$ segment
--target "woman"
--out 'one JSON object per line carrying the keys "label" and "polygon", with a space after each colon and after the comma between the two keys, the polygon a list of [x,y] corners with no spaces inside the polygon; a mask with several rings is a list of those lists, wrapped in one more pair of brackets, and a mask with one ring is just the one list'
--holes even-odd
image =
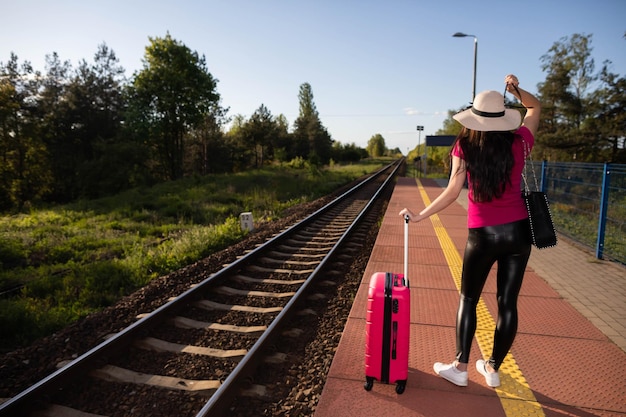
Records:
{"label": "woman", "polygon": [[498,317],[495,330],[492,354],[488,361],[478,359],[475,369],[484,376],[488,387],[500,386],[498,371],[517,334],[517,300],[531,248],[528,216],[521,194],[521,175],[524,165],[525,153],[532,149],[539,122],[540,103],[533,95],[519,87],[517,76],[507,75],[505,79],[506,87],[527,109],[521,126],[521,113],[514,109],[505,109],[503,95],[495,91],[485,91],[476,96],[472,107],[452,117],[464,126],[452,147],[452,170],[447,187],[432,203],[417,215],[405,207],[399,214],[403,216],[408,215],[411,221],[418,222],[444,209],[457,199],[467,176],[468,184],[468,238],[464,255],[459,305],[456,322],[456,360],[448,364],[438,362],[434,364],[434,372],[458,386],[467,386],[469,354],[476,327],[476,308],[491,267],[497,262],[497,287]]}

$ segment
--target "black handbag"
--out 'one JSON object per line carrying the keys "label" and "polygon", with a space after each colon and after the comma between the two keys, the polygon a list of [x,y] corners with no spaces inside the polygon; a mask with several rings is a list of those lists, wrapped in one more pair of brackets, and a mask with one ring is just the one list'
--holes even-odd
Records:
{"label": "black handbag", "polygon": [[[554,247],[557,243],[557,238],[546,193],[540,190],[532,161],[525,142],[524,141],[525,164],[522,176],[524,181],[524,190],[522,194],[528,212],[530,228],[532,240],[532,244],[539,249]],[[535,185],[535,191],[530,191],[526,176],[526,168],[529,161],[530,163]]]}

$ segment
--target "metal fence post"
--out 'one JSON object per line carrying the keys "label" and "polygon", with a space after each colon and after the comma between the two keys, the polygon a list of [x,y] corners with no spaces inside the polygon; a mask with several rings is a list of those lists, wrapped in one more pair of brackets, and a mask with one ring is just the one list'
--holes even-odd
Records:
{"label": "metal fence post", "polygon": [[548,162],[545,160],[542,161],[541,172],[541,176],[540,189],[542,192],[546,192],[546,186],[547,180],[546,182],[547,166]]}
{"label": "metal fence post", "polygon": [[610,163],[604,163],[604,168],[602,185],[600,206],[598,228],[596,248],[596,259],[602,259],[603,257],[605,234],[606,225],[610,182]]}

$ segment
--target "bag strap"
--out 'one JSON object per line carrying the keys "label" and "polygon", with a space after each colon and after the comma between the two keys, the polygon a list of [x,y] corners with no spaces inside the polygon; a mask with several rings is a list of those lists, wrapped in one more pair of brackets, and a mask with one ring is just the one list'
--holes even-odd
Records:
{"label": "bag strap", "polygon": [[528,192],[530,191],[527,181],[526,175],[528,162],[530,162],[532,174],[534,181],[535,186],[535,190],[539,191],[540,190],[531,155],[531,151],[528,149],[528,145],[522,137],[524,156],[524,168],[522,174],[523,182],[524,180],[525,191]]}

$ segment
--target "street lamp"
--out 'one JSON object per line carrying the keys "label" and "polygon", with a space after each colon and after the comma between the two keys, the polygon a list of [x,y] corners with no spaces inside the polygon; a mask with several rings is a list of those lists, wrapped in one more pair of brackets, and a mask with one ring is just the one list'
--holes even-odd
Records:
{"label": "street lamp", "polygon": [[417,146],[418,155],[417,159],[419,162],[419,167],[418,172],[420,172],[420,177],[421,175],[421,156],[420,152],[421,138],[421,133],[424,129],[424,126],[419,125],[415,128],[417,128],[418,134],[418,148]]}
{"label": "street lamp", "polygon": [[472,104],[476,94],[476,80],[477,58],[477,37],[474,35],[467,34],[459,32],[457,32],[451,36],[456,37],[473,37],[474,39],[474,59],[473,80],[472,100]]}

